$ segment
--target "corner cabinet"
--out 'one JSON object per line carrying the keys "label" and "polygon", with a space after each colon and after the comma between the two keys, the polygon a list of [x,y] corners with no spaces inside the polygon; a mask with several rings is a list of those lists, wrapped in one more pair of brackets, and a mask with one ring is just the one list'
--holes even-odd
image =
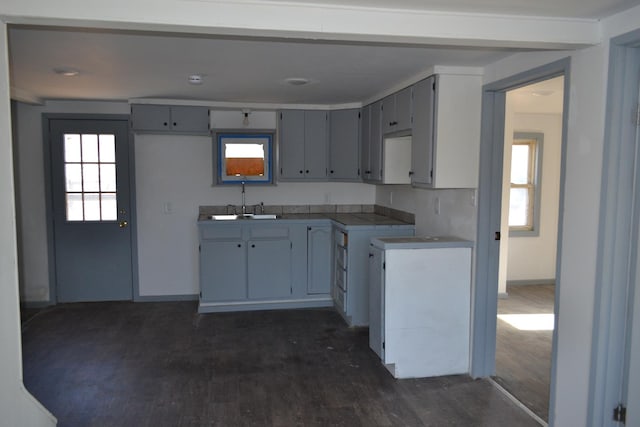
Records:
{"label": "corner cabinet", "polygon": [[363,108],[361,130],[363,136],[361,142],[361,162],[362,176],[364,181],[370,183],[381,183],[383,174],[382,167],[382,104],[382,100],[374,103]]}
{"label": "corner cabinet", "polygon": [[308,180],[312,181],[327,180],[328,137],[329,111],[281,110],[279,114],[279,168],[281,180],[302,181]]}
{"label": "corner cabinet", "polygon": [[[322,273],[328,276],[330,242],[328,224],[321,224],[325,229],[325,238],[320,232],[311,234],[308,243],[307,224],[277,220],[247,221],[228,222],[200,221],[198,225],[200,254],[199,258],[200,296],[199,312],[233,311],[284,308],[327,307],[333,304],[329,292],[329,278],[326,276],[326,284],[322,284]],[[312,247],[313,282],[308,285],[308,245]],[[321,262],[327,263],[322,270]]]}
{"label": "corner cabinet", "polygon": [[189,106],[173,106],[141,104],[135,104],[131,106],[131,127],[134,132],[163,133],[190,134],[201,134],[205,135],[209,133],[209,110],[207,107]]}

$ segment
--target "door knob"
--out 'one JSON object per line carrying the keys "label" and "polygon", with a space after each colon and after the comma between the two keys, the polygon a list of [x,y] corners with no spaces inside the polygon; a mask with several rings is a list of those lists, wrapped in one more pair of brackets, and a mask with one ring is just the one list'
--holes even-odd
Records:
{"label": "door knob", "polygon": [[126,228],[128,226],[128,222],[125,220],[123,220],[119,222],[119,228]]}

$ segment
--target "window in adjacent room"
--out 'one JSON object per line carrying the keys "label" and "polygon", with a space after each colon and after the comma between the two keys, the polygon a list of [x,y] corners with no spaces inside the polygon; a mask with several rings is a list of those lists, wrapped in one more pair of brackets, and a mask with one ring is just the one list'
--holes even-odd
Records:
{"label": "window in adjacent room", "polygon": [[534,236],[539,234],[540,195],[541,169],[541,158],[543,135],[536,133],[515,133],[512,145],[510,190],[509,227],[511,236]]}
{"label": "window in adjacent room", "polygon": [[272,183],[272,144],[273,134],[219,133],[216,137],[217,168],[217,183],[221,184],[242,182],[251,183]]}

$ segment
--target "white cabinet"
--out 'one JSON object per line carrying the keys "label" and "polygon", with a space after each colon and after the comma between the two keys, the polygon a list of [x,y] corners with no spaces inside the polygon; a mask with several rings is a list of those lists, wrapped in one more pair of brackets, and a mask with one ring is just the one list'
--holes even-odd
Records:
{"label": "white cabinet", "polygon": [[372,238],[369,261],[369,275],[371,287],[369,292],[370,346],[395,378],[425,377],[468,373],[470,348],[470,310],[471,242],[454,238],[391,238]]}
{"label": "white cabinet", "polygon": [[383,144],[383,169],[382,184],[407,184],[411,183],[412,141],[412,136],[402,136],[398,137],[385,137]]}
{"label": "white cabinet", "polygon": [[[438,74],[414,85],[414,111],[412,159],[413,185],[431,188],[476,188],[478,184],[482,81],[481,75]],[[435,93],[433,82],[435,77]],[[431,84],[432,92],[428,91]]]}

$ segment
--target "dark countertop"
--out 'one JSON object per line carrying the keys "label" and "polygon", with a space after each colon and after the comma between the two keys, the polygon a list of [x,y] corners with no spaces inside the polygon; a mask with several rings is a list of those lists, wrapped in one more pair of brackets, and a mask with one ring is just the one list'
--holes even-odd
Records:
{"label": "dark countertop", "polygon": [[[332,220],[345,226],[365,226],[388,225],[414,225],[386,216],[373,213],[315,213],[311,214],[286,214],[279,216],[274,220],[253,220],[261,222],[286,221],[303,221],[326,220]],[[208,215],[200,215],[197,222],[204,223],[227,223],[236,221],[214,221],[209,219]]]}

